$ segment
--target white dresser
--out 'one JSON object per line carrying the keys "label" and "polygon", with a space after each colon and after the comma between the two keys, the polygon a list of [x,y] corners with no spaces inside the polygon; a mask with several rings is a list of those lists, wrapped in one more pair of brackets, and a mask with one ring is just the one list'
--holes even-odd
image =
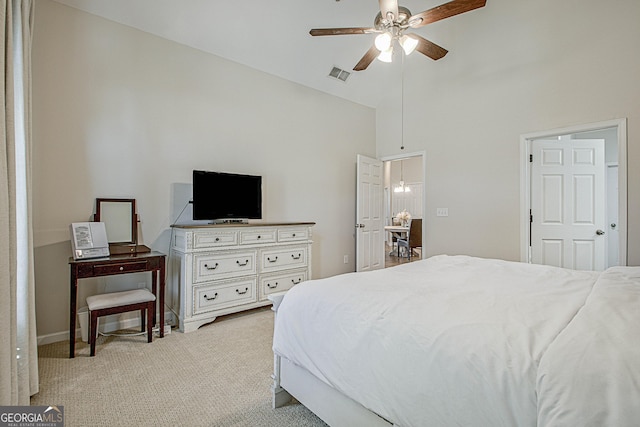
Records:
{"label": "white dresser", "polygon": [[286,291],[296,284],[311,278],[312,222],[295,223],[224,224],[206,225],[173,225],[168,269],[169,275],[167,294],[167,303],[178,316],[180,332],[191,332],[212,321],[218,316],[271,304],[267,297],[270,293]]}

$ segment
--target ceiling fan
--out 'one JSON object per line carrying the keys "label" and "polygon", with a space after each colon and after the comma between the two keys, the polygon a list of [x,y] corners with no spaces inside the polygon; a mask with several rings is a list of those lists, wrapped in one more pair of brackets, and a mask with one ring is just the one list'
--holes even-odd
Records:
{"label": "ceiling fan", "polygon": [[449,52],[440,46],[414,33],[404,34],[405,30],[412,28],[418,28],[437,21],[485,6],[487,0],[455,0],[413,15],[407,8],[398,5],[398,0],[379,0],[380,10],[374,20],[374,27],[327,28],[309,30],[312,36],[348,35],[359,34],[379,33],[375,40],[375,44],[363,56],[353,69],[355,71],[365,70],[376,57],[385,62],[391,62],[393,50],[393,41],[397,41],[407,55],[415,50],[435,60],[443,57]]}

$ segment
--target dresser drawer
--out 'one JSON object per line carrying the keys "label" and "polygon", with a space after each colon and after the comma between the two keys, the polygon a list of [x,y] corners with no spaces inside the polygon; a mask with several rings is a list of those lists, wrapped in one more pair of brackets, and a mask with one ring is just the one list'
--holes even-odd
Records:
{"label": "dresser drawer", "polygon": [[256,251],[247,251],[243,252],[227,253],[224,252],[212,254],[213,253],[194,254],[194,273],[193,282],[198,283],[217,279],[233,277],[252,274],[256,274]]}
{"label": "dresser drawer", "polygon": [[309,229],[305,227],[298,228],[292,228],[278,229],[278,242],[287,242],[304,241],[309,239]]}
{"label": "dresser drawer", "polygon": [[261,252],[261,272],[277,271],[281,270],[307,266],[307,246],[297,246],[278,249],[265,250]]}
{"label": "dresser drawer", "polygon": [[260,291],[261,299],[264,299],[268,295],[275,292],[282,292],[287,290],[303,281],[307,280],[307,269],[295,272],[289,272],[267,276],[260,277]]}
{"label": "dresser drawer", "polygon": [[261,230],[249,230],[240,232],[240,244],[244,245],[249,244],[272,243],[276,242],[276,229],[263,229]]}
{"label": "dresser drawer", "polygon": [[238,245],[238,232],[234,231],[216,230],[218,231],[199,232],[193,233],[193,249],[213,248],[217,247]]}
{"label": "dresser drawer", "polygon": [[247,279],[236,281],[230,281],[217,284],[210,284],[195,286],[193,288],[193,315],[205,312],[250,303],[257,301],[256,292],[256,278],[247,278]]}

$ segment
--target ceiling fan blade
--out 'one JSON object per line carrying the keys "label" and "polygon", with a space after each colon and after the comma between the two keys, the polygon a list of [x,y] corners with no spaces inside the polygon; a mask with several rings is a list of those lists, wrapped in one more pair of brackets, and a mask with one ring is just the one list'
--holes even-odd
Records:
{"label": "ceiling fan blade", "polygon": [[389,12],[393,14],[392,21],[398,18],[398,0],[379,0],[380,11],[381,13],[382,19],[387,19]]}
{"label": "ceiling fan blade", "polygon": [[365,54],[356,65],[353,69],[355,71],[361,71],[366,69],[371,63],[381,52],[373,45]]}
{"label": "ceiling fan blade", "polygon": [[486,0],[454,0],[433,8],[414,15],[409,18],[409,26],[415,28],[419,27],[447,18],[479,8],[484,7],[486,3]]}
{"label": "ceiling fan blade", "polygon": [[434,60],[440,59],[445,56],[449,51],[436,44],[416,34],[411,34],[411,38],[412,37],[418,40],[418,45],[416,46],[416,50]]}
{"label": "ceiling fan blade", "polygon": [[378,32],[374,28],[364,27],[352,27],[350,28],[335,28],[313,29],[309,31],[310,35],[315,36],[325,36],[342,35],[365,34],[374,32]]}

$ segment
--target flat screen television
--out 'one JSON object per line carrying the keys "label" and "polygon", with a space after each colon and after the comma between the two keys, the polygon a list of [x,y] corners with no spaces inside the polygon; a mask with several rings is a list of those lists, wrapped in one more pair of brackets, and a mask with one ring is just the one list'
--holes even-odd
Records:
{"label": "flat screen television", "polygon": [[193,170],[193,220],[209,220],[215,222],[223,222],[231,220],[262,219],[262,176],[197,170]]}

